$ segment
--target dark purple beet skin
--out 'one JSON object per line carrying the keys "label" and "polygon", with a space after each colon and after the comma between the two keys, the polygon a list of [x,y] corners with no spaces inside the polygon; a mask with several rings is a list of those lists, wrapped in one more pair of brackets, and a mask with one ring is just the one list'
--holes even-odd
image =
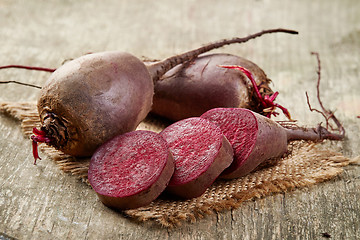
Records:
{"label": "dark purple beet skin", "polygon": [[288,141],[287,131],[277,123],[261,115],[247,109],[239,108],[219,108],[210,110],[200,117],[210,120],[220,127],[224,134],[232,145],[234,152],[234,160],[230,167],[225,170],[220,177],[229,179],[236,178],[246,175],[256,168],[259,164],[265,160],[283,155],[287,150],[287,139]]}
{"label": "dark purple beet skin", "polygon": [[257,112],[262,112],[259,98],[254,95],[254,88],[251,83],[241,71],[230,70],[220,66],[241,66],[246,68],[252,73],[257,86],[260,86],[262,96],[274,94],[268,86],[270,82],[263,70],[254,63],[246,59],[234,55],[217,53],[219,54],[208,54],[200,56],[192,61],[178,66],[172,69],[164,75],[160,81],[156,82],[154,86],[155,94],[153,100],[152,112],[169,119],[175,121],[191,117],[198,117],[202,114],[211,109],[220,107],[225,108],[231,107],[233,108],[238,107],[247,108]]}
{"label": "dark purple beet skin", "polygon": [[133,131],[116,137],[107,142],[96,150],[91,160],[88,172],[88,178],[91,185],[98,195],[100,199],[106,206],[121,210],[135,208],[147,205],[157,198],[166,187],[174,171],[174,161],[168,148],[168,144],[159,134],[148,131]]}
{"label": "dark purple beet skin", "polygon": [[203,194],[206,190],[222,172],[226,168],[230,165],[233,159],[233,150],[230,143],[222,133],[221,129],[214,124],[207,120],[202,118],[195,117],[179,121],[166,128],[159,134],[167,141],[175,162],[175,171],[166,190],[171,193],[186,199],[197,197]]}

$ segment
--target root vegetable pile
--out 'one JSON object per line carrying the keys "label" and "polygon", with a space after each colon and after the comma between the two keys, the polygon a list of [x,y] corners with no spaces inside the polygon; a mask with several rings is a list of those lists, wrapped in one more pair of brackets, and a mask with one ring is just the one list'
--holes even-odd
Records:
{"label": "root vegetable pile", "polygon": [[[270,116],[279,114],[275,111],[279,107],[291,121],[289,110],[273,102],[278,94],[267,87],[270,81],[257,65],[245,59],[227,54],[216,54],[197,56],[210,50],[234,43],[241,43],[268,33],[279,32],[296,34],[295,30],[271,29],[245,37],[219,41],[191,51],[150,64],[146,64],[131,54],[122,52],[105,52],[89,54],[68,62],[56,70],[45,68],[27,67],[16,65],[4,66],[0,68],[22,68],[52,72],[50,78],[42,88],[37,106],[42,125],[40,129],[34,128],[32,137],[34,158],[38,160],[37,144],[44,142],[67,154],[74,156],[92,156],[88,173],[89,182],[105,205],[120,210],[145,206],[154,200],[164,191],[186,199],[200,196],[218,177],[229,179],[241,177],[249,173],[265,160],[282,156],[287,150],[288,142],[294,140],[306,140],[317,141],[325,139],[340,140],[345,136],[342,126],[332,113],[325,110],[318,96],[326,120],[333,119],[343,133],[335,134],[320,126],[311,129],[289,126],[284,127],[270,119]],[[173,120],[181,120],[165,128],[160,134],[149,131],[134,131],[138,125],[147,115],[153,106],[153,112]]]}
{"label": "root vegetable pile", "polygon": [[[205,192],[207,187],[211,185],[217,178],[233,179],[246,175],[258,167],[263,161],[281,156],[287,152],[288,141],[299,140],[319,141],[324,139],[343,140],[345,132],[341,124],[332,113],[325,109],[318,95],[318,99],[323,111],[314,109],[308,104],[311,111],[315,110],[325,115],[327,122],[330,118],[338,125],[339,134],[330,132],[320,125],[316,128],[300,128],[290,124],[284,127],[269,118],[247,109],[239,108],[219,108],[211,109],[200,116],[179,121],[165,128],[160,134],[167,142],[173,157],[175,168],[173,175],[167,184],[166,191],[185,199],[199,196]],[[317,91],[319,95],[320,71],[320,62],[319,65]],[[239,68],[250,78],[252,74],[246,69]],[[270,104],[272,99],[268,99],[266,104]],[[110,156],[108,165],[112,165]]]}

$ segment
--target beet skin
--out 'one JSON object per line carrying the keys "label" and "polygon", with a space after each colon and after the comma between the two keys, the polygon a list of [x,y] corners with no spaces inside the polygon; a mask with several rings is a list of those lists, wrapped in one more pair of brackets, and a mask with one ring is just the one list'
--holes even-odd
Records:
{"label": "beet skin", "polygon": [[49,144],[69,155],[76,156],[90,156],[101,144],[115,136],[123,133],[133,131],[149,112],[152,104],[153,88],[153,82],[144,64],[131,54],[119,52],[103,52],[105,53],[88,54],[65,64],[54,72],[42,89],[38,104],[38,109],[43,129],[52,140]]}
{"label": "beet skin", "polygon": [[257,112],[261,112],[261,108],[259,98],[254,95],[254,88],[249,80],[243,72],[223,68],[219,65],[232,65],[245,67],[253,74],[256,84],[259,86],[262,96],[269,95],[273,93],[268,85],[270,82],[263,70],[254,63],[246,59],[236,56],[228,54],[207,54],[199,57],[190,62],[177,66],[166,73],[159,81],[155,83],[155,93],[153,103],[152,112],[159,115],[174,121],[191,117],[197,117],[210,109],[222,107],[236,107],[247,108]]}

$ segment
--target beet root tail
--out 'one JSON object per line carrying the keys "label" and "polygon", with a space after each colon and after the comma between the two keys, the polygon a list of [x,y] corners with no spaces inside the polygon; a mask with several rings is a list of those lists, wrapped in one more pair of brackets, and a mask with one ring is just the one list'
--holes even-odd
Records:
{"label": "beet root tail", "polygon": [[38,147],[38,143],[44,143],[42,142],[49,143],[52,141],[52,138],[51,138],[47,136],[45,131],[41,130],[36,129],[38,128],[33,128],[33,133],[35,134],[31,136],[32,144],[32,148],[34,160],[34,165],[36,165],[36,163],[37,159],[41,160],[40,156],[39,158]]}
{"label": "beet root tail", "polygon": [[345,136],[344,135],[343,133],[335,133],[331,132],[327,129],[320,125],[316,128],[303,128],[299,127],[295,128],[291,128],[285,127],[287,134],[288,141],[299,140],[301,140],[320,141],[327,139],[332,140],[343,140]]}

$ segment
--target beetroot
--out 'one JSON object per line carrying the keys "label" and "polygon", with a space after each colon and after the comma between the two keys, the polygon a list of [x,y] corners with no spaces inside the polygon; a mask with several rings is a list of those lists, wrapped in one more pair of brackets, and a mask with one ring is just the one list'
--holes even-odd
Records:
{"label": "beetroot", "polygon": [[115,137],[101,146],[94,154],[91,159],[88,174],[88,178],[91,185],[98,195],[100,199],[106,206],[117,209],[127,209],[140,207],[148,204],[157,198],[166,187],[174,171],[174,162],[166,141],[158,134],[150,131],[134,131]]}
{"label": "beetroot", "polygon": [[269,86],[270,81],[267,77],[263,70],[254,63],[241,57],[228,54],[207,54],[198,57],[194,60],[175,67],[166,73],[154,86],[155,92],[153,100],[152,112],[156,114],[167,118],[174,121],[191,117],[196,117],[213,108],[222,107],[236,107],[247,108],[257,112],[262,112],[263,108],[260,101],[254,90],[254,85],[250,82],[245,74],[241,72],[223,68],[222,65],[233,66],[235,65],[244,67],[253,73],[255,85],[259,87],[259,91],[262,97],[274,94]]}
{"label": "beetroot", "polygon": [[[86,55],[66,63],[55,71],[42,89],[38,101],[38,110],[42,124],[41,130],[49,138],[48,143],[67,154],[75,156],[89,156],[103,143],[116,135],[135,130],[138,125],[146,116],[152,104],[153,84],[147,69],[143,63],[131,54],[119,52],[105,52]],[[39,130],[34,134],[39,135]]]}
{"label": "beetroot", "polygon": [[220,127],[224,134],[232,145],[234,152],[234,160],[230,167],[222,173],[221,177],[229,179],[244,176],[253,170],[261,163],[265,160],[282,156],[287,150],[287,142],[293,140],[307,140],[316,141],[326,139],[340,140],[344,136],[328,132],[325,128],[320,127],[309,129],[300,128],[290,129],[283,127],[274,121],[257,113],[251,111],[247,109],[237,108],[216,108],[205,113],[200,117],[210,120]]}
{"label": "beetroot", "polygon": [[233,150],[229,142],[222,133],[219,127],[205,119],[199,118],[188,118],[175,123],[164,129],[160,134],[168,143],[174,158],[175,164],[175,171],[167,188],[168,192],[186,199],[201,196],[204,192],[210,186],[223,170],[231,164],[233,157]]}

